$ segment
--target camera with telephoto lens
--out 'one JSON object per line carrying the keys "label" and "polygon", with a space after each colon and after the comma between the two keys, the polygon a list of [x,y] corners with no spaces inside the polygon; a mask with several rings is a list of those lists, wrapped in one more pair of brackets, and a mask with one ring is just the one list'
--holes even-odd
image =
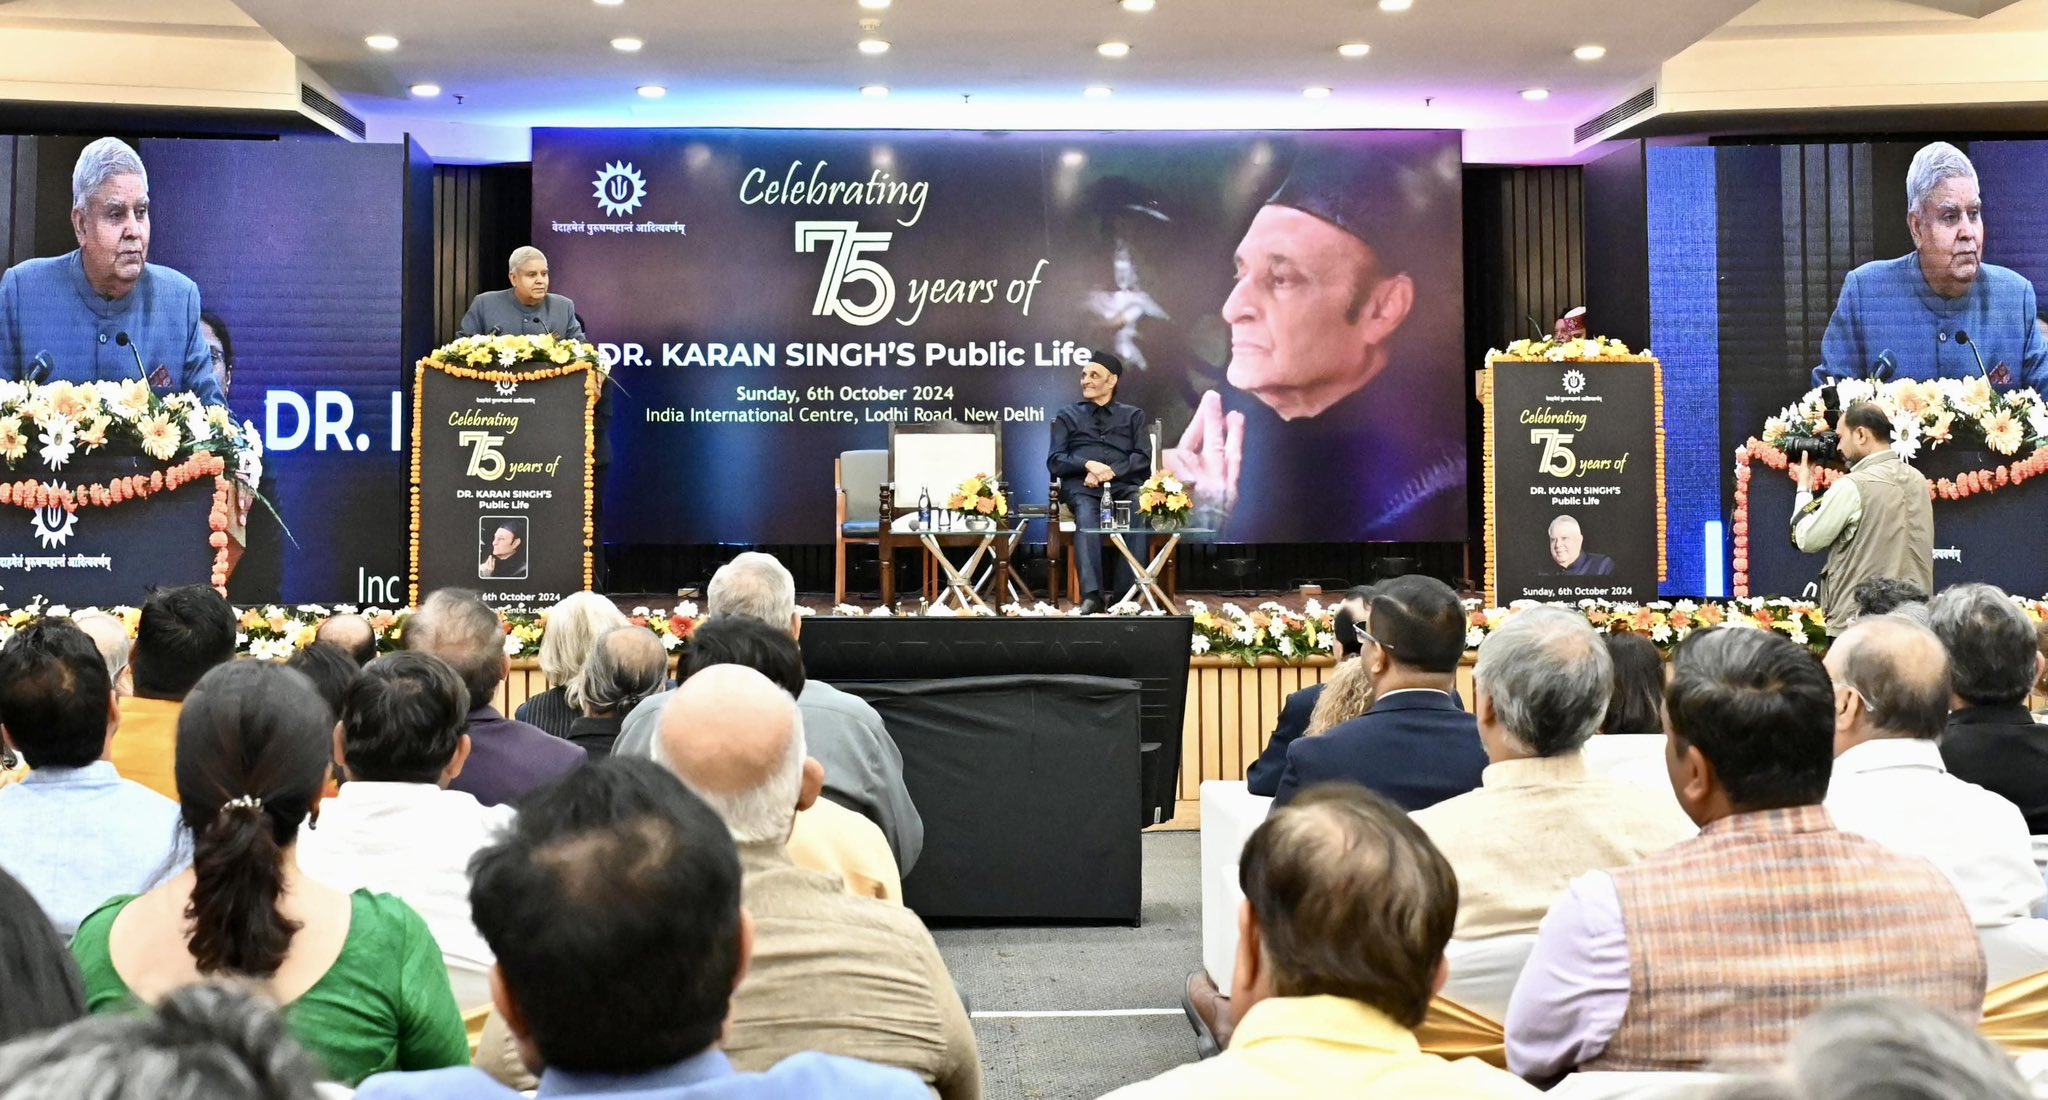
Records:
{"label": "camera with telephoto lens", "polygon": [[[1779,446],[1794,464],[1804,457],[1817,464],[1841,460],[1840,435],[1831,427],[1811,436],[1786,438]],[[1841,413],[1841,401],[1835,386],[1831,385],[1824,389],[1823,417],[1830,426],[1837,424]]]}

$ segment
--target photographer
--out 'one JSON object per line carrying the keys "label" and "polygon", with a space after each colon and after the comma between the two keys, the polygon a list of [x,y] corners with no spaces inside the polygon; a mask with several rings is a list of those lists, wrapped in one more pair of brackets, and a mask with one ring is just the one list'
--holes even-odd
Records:
{"label": "photographer", "polygon": [[1859,613],[1852,594],[1866,580],[1883,577],[1911,581],[1927,592],[1933,589],[1933,527],[1930,489],[1927,480],[1891,448],[1892,430],[1888,416],[1874,403],[1859,400],[1843,409],[1837,427],[1839,453],[1850,469],[1846,477],[1840,478],[1816,501],[1813,495],[1813,450],[1801,452],[1791,535],[1796,548],[1806,553],[1828,552],[1829,558],[1820,575],[1820,597],[1829,635],[1838,634]]}

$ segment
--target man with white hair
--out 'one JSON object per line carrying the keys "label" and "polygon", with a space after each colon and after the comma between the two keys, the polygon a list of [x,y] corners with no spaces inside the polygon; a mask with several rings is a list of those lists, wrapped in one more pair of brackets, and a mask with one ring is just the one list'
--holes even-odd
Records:
{"label": "man with white hair", "polygon": [[1914,254],[1863,264],[1848,275],[1823,340],[1821,365],[1813,371],[1813,385],[1870,375],[1881,358],[1889,359],[1891,377],[1921,379],[1985,377],[1999,389],[2048,386],[2048,346],[2036,326],[2037,304],[2034,286],[2020,273],[1983,262],[1986,232],[1977,172],[1968,157],[1952,144],[1940,141],[1923,147],[1914,157],[1907,175],[1907,225],[1915,246]]}
{"label": "man with white hair", "polygon": [[804,720],[787,692],[754,669],[728,664],[705,668],[686,680],[660,715],[656,757],[719,814],[740,847],[743,906],[754,923],[751,965],[733,996],[724,1051],[742,1071],[763,1070],[804,1050],[855,1058],[914,1071],[945,1100],[974,1100],[982,1094],[981,1064],[971,1024],[932,936],[909,909],[847,894],[836,877],[797,867],[785,849],[798,812],[818,798],[824,769],[807,755]]}
{"label": "man with white hair", "polygon": [[147,262],[151,237],[151,208],[147,173],[135,149],[111,136],[87,144],[73,168],[70,221],[78,247],[62,256],[25,260],[0,277],[0,379],[43,382],[142,381],[160,393],[189,391],[209,405],[225,402],[200,325],[200,292],[191,279],[170,268]]}
{"label": "man with white hair", "polygon": [[[904,784],[902,755],[874,708],[864,700],[815,679],[806,679],[797,700],[808,732],[811,753],[824,766],[824,794],[833,801],[873,821],[887,838],[902,873],[908,875],[921,852],[924,835],[923,821]],[[802,617],[796,612],[794,579],[773,555],[747,551],[716,571],[707,589],[707,613],[713,617],[732,615],[755,619],[798,636]],[[650,696],[630,713],[612,750],[617,755],[649,757],[664,707],[677,692],[667,691]]]}
{"label": "man with white hair", "polygon": [[1556,575],[1593,576],[1607,576],[1614,572],[1614,563],[1610,556],[1584,551],[1584,533],[1578,520],[1571,515],[1560,515],[1553,520],[1547,529],[1548,543],[1551,557],[1557,568]]}
{"label": "man with white hair", "polygon": [[465,337],[485,334],[535,336],[545,333],[573,340],[584,340],[584,333],[572,299],[549,293],[551,273],[546,255],[529,244],[512,251],[508,264],[509,289],[478,293],[461,322],[458,335]]}

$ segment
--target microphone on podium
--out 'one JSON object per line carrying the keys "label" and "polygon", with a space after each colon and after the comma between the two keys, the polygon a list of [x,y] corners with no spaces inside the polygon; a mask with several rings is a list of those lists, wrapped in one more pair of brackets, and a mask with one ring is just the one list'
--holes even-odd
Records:
{"label": "microphone on podium", "polygon": [[1985,368],[1981,355],[1977,346],[1966,331],[1956,330],[1955,339],[1958,344],[1969,347],[1972,352],[1980,371],[1987,383],[1992,383],[1992,379],[1989,373]]}
{"label": "microphone on podium", "polygon": [[138,349],[128,333],[124,330],[117,333],[115,338],[116,344],[130,350],[137,368],[137,377],[145,386],[149,385],[148,375]]}

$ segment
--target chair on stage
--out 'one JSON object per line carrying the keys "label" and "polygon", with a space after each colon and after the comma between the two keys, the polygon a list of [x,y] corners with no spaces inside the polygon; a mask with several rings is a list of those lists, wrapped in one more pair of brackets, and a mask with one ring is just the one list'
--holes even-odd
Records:
{"label": "chair on stage", "polygon": [[[935,514],[962,483],[976,474],[1002,475],[1001,426],[997,423],[969,423],[946,420],[890,425],[886,478],[879,487],[877,512],[882,580],[882,600],[885,607],[894,604],[894,551],[898,544],[918,545],[914,527],[920,493],[930,492]],[[922,574],[929,578],[935,574],[928,560]]]}
{"label": "chair on stage", "polygon": [[847,601],[847,547],[851,545],[881,545],[879,514],[882,486],[887,477],[889,451],[881,449],[842,451],[835,461],[835,605]]}

